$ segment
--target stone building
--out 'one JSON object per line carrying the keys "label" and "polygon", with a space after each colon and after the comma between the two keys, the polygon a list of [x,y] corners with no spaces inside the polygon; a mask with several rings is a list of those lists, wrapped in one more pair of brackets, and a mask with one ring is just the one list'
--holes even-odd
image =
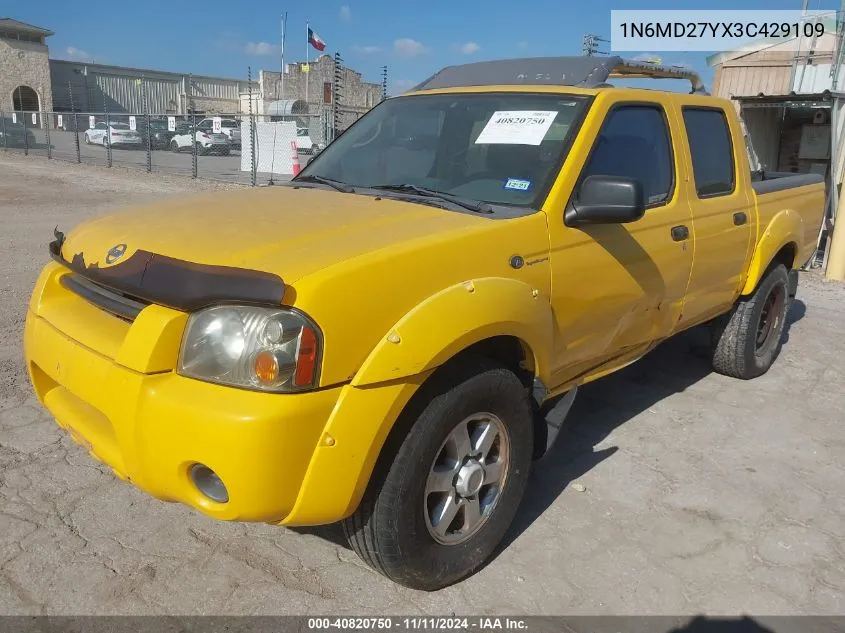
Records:
{"label": "stone building", "polygon": [[48,111],[52,109],[52,99],[48,50],[45,39],[54,34],[49,30],[8,18],[0,18],[0,111]]}
{"label": "stone building", "polygon": [[[308,64],[308,72],[304,72],[305,62],[286,64],[283,81],[280,72],[262,70],[259,77],[260,89],[260,100],[258,104],[258,111],[264,114],[272,115],[279,111],[278,103],[302,102],[309,115],[325,117],[334,113],[333,106],[335,74],[335,63],[330,55],[323,55]],[[382,100],[382,85],[363,81],[362,74],[346,67],[342,67],[340,78],[340,96],[338,108],[340,129],[344,129]]]}

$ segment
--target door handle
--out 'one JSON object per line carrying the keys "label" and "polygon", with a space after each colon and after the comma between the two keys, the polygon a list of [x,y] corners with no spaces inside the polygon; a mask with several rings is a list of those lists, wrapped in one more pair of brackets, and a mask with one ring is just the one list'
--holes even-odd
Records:
{"label": "door handle", "polygon": [[738,212],[733,214],[733,221],[735,225],[739,226],[745,224],[747,221],[747,216],[745,212]]}
{"label": "door handle", "polygon": [[687,226],[681,225],[680,226],[676,226],[671,229],[671,236],[674,241],[683,241],[689,238],[689,230]]}

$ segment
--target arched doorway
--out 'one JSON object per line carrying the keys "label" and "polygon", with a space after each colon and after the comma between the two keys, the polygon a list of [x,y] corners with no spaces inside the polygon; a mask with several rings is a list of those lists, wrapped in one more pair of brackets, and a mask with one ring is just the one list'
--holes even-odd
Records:
{"label": "arched doorway", "polygon": [[34,89],[28,86],[23,85],[16,87],[13,93],[13,109],[17,111],[39,111],[39,100],[38,95]]}

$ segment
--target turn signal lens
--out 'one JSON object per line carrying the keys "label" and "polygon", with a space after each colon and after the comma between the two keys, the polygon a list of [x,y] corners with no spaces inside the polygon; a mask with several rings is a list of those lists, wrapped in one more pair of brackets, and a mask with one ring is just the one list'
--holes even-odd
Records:
{"label": "turn signal lens", "polygon": [[254,372],[257,379],[260,383],[267,385],[272,385],[277,381],[279,373],[278,363],[274,354],[268,351],[261,351],[256,356],[254,366]]}

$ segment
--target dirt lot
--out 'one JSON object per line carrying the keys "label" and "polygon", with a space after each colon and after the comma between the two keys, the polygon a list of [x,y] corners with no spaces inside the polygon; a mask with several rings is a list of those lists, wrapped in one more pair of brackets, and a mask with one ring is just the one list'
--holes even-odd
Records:
{"label": "dirt lot", "polygon": [[0,614],[316,613],[659,614],[840,614],[845,612],[845,431],[841,418],[845,405],[845,287],[804,274],[783,352],[769,374],[745,383],[715,375],[700,354],[701,332],[692,332],[667,343],[634,366],[582,390],[566,430],[552,454],[536,465],[526,500],[504,546],[492,562],[468,581],[430,595],[400,588],[361,565],[332,528],[310,531],[216,522],[184,507],[155,501],[117,479],[61,433],[31,395],[22,360],[21,341],[26,302],[40,267],[47,261],[46,244],[55,225],[65,228],[117,206],[210,188],[212,184],[0,154]]}

